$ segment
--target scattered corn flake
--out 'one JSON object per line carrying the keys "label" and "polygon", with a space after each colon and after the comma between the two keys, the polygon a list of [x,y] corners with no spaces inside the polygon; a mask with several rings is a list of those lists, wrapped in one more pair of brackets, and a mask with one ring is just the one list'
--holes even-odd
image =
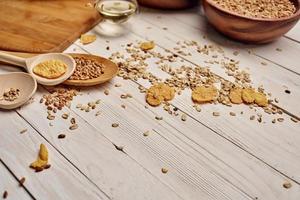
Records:
{"label": "scattered corn flake", "polygon": [[88,34],[82,34],[80,38],[80,42],[84,45],[89,44],[95,41],[96,39],[96,35]]}
{"label": "scattered corn flake", "polygon": [[265,94],[258,92],[256,92],[254,96],[255,98],[255,100],[254,100],[256,104],[262,107],[266,107],[268,104],[268,100]]}
{"label": "scattered corn flake", "polygon": [[200,86],[198,87],[196,87],[192,92],[192,100],[195,102],[200,103],[204,103],[212,101],[216,98],[218,94],[217,89],[213,86],[208,87]]}
{"label": "scattered corn flake", "polygon": [[240,88],[235,88],[231,90],[229,94],[229,98],[231,102],[235,104],[239,104],[243,103],[242,96],[242,89]]}
{"label": "scattered corn flake", "polygon": [[161,104],[163,100],[164,101],[169,101],[173,99],[175,95],[175,91],[174,88],[170,87],[167,85],[163,83],[159,83],[157,84],[152,86],[147,90],[146,99],[147,103],[152,106],[157,106]]}
{"label": "scattered corn flake", "polygon": [[250,104],[254,102],[255,98],[255,93],[254,89],[250,88],[245,88],[247,89],[243,89],[242,92],[242,99],[245,103]]}
{"label": "scattered corn flake", "polygon": [[30,167],[34,169],[39,171],[43,170],[48,163],[48,151],[45,145],[41,143],[40,148],[37,160],[30,164]]}
{"label": "scattered corn flake", "polygon": [[140,47],[143,51],[147,51],[153,49],[155,47],[155,43],[152,41],[148,42],[145,42],[141,43]]}

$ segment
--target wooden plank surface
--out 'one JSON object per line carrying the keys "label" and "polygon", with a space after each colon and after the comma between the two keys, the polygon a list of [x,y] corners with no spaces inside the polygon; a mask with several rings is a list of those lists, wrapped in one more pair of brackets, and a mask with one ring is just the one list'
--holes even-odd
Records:
{"label": "wooden plank surface", "polygon": [[[25,177],[26,179],[25,186],[35,198],[40,199],[48,198],[49,199],[74,199],[78,198],[81,199],[85,198],[92,199],[108,199],[108,196],[93,184],[70,163],[54,148],[25,121],[17,113],[13,112],[3,112],[0,116],[1,125],[3,129],[0,134],[1,135],[0,146],[0,156],[2,160],[17,178]],[[29,168],[30,163],[36,159],[40,143],[45,143],[48,148],[50,160],[51,168],[36,174],[33,170]],[[20,130],[28,129],[25,133],[20,134]]]}
{"label": "wooden plank surface", "polygon": [[90,29],[95,24],[100,21],[100,16],[94,8],[92,8],[85,5],[91,1],[85,0],[66,0],[60,1],[52,0],[48,1],[40,0],[31,1],[27,0],[18,0],[14,1],[6,0],[2,0],[0,3],[0,49],[11,51],[36,52],[61,52],[65,49],[84,32]]}
{"label": "wooden plank surface", "polygon": [[[205,33],[202,23],[196,24],[196,12],[187,15],[170,13],[162,14],[143,12],[138,18],[130,20],[131,27],[128,34],[118,38],[106,38],[93,31],[98,37],[94,43],[84,46],[77,41],[66,50],[66,52],[89,53],[109,57],[111,53],[116,51],[125,52],[124,47],[127,43],[145,40],[154,40],[157,45],[155,51],[164,54],[166,49],[173,51],[177,41],[194,40],[202,44],[218,43],[224,47],[226,55],[231,56],[236,49],[241,53],[234,58],[240,60],[242,69],[249,69],[255,87],[261,84],[281,101],[276,105],[284,109],[284,123],[271,124],[272,116],[264,115],[264,124],[248,120],[255,111],[245,106],[225,107],[221,105],[206,105],[201,107],[202,111],[198,112],[193,108],[189,90],[185,91],[171,102],[171,106],[178,108],[179,116],[171,116],[161,108],[145,108],[144,95],[136,88],[140,85],[150,87],[149,83],[144,80],[132,81],[124,80],[118,77],[106,84],[81,90],[82,94],[74,98],[70,109],[66,108],[59,112],[55,120],[50,123],[46,118],[46,108],[38,102],[42,95],[49,93],[45,88],[40,87],[33,101],[15,112],[1,112],[0,123],[5,131],[1,132],[0,149],[0,157],[16,177],[24,176],[28,177],[28,185],[25,185],[29,192],[39,199],[63,198],[68,199],[83,199],[85,195],[90,199],[242,199],[298,200],[300,193],[300,157],[299,150],[300,134],[299,124],[289,120],[291,115],[300,116],[298,101],[300,97],[300,88],[299,76],[290,63],[296,63],[297,42],[288,38],[283,40],[282,47],[290,46],[292,57],[290,62],[280,61],[274,55],[268,56],[261,48],[272,52],[273,46],[257,47],[254,54],[248,54],[245,46],[226,41],[219,35],[212,32],[214,40],[210,37],[204,39],[200,36]],[[37,175],[27,166],[35,157],[38,145],[42,142],[46,143],[50,150],[52,168]],[[197,64],[206,65],[205,61],[212,58],[197,53],[191,48],[186,49],[192,56],[180,56],[178,62],[168,64],[174,67],[184,64],[193,67]],[[90,112],[83,112],[76,108],[76,103],[87,103],[101,98],[100,106]],[[69,123],[59,116],[65,112],[70,113],[77,121],[79,128],[74,131],[68,130]],[[148,70],[163,79],[169,76],[160,70],[154,60],[150,60]],[[220,67],[211,65],[213,72],[229,80]],[[121,100],[120,95],[126,93],[132,94],[133,98]],[[24,135],[18,134],[20,127],[26,127],[29,131]],[[56,137],[60,133],[64,133],[68,136],[61,141]],[[215,110],[222,114],[216,118],[211,115]],[[187,115],[187,121],[181,121],[180,117],[183,113]],[[284,188],[283,184],[288,182],[293,186],[288,189]],[[237,113],[236,117],[229,117],[230,110]],[[163,174],[160,168],[167,168],[169,173]],[[4,67],[2,71],[15,71],[9,67]],[[287,88],[293,92],[289,95],[283,92]],[[119,123],[119,128],[113,128],[111,123]],[[143,136],[144,131],[151,131],[148,137]],[[109,89],[110,95],[104,95],[104,89]],[[157,121],[154,116],[162,116],[163,120]],[[65,185],[69,186],[65,192],[60,192]],[[124,147],[122,151],[116,149],[116,145]],[[114,83],[120,83],[122,87],[114,87]],[[267,62],[267,66],[261,66],[260,62]],[[16,157],[22,151],[22,157]],[[285,56],[288,51],[281,51]],[[47,187],[43,181],[47,179]],[[102,114],[95,116],[97,111]],[[123,103],[126,107],[122,108]]]}
{"label": "wooden plank surface", "polygon": [[0,198],[2,198],[5,191],[8,193],[7,199],[22,199],[26,200],[33,199],[25,190],[24,188],[19,186],[19,183],[15,178],[9,171],[2,162],[0,159]]}

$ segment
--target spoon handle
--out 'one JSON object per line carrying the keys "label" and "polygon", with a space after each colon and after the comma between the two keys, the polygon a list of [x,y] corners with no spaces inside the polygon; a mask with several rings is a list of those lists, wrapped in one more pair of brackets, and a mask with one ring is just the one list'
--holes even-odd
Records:
{"label": "spoon handle", "polygon": [[0,61],[2,61],[8,63],[13,64],[15,65],[26,69],[26,59],[24,58],[19,57],[11,55],[6,53],[0,52]]}

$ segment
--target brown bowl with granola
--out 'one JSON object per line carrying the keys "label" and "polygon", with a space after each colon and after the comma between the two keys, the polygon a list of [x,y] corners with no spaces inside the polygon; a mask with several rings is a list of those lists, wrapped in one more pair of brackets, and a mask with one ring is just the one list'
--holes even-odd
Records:
{"label": "brown bowl with granola", "polygon": [[231,38],[248,43],[266,43],[275,40],[290,30],[298,21],[300,17],[300,0],[259,0],[255,1],[247,0],[203,0],[202,2],[205,13],[208,20],[218,31]]}

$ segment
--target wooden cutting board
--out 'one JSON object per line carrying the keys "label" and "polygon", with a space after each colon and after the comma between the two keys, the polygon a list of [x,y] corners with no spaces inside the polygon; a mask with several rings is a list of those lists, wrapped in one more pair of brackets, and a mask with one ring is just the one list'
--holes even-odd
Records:
{"label": "wooden cutting board", "polygon": [[87,0],[0,0],[0,49],[5,50],[23,52],[34,52],[38,53],[47,52],[61,52],[71,44],[83,33],[89,30],[100,21],[100,15],[95,9],[88,6],[87,3],[92,2]]}

